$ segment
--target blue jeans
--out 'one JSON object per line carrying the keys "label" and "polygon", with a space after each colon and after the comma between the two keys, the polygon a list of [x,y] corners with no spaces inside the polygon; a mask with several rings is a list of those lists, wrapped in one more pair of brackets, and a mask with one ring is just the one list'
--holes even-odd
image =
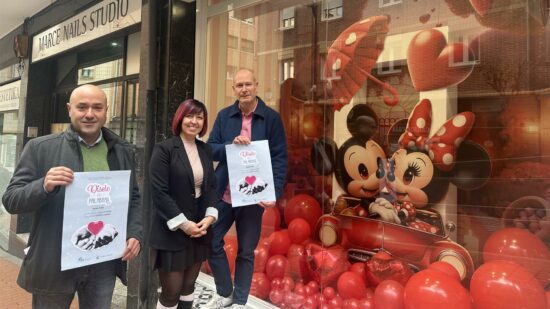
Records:
{"label": "blue jeans", "polygon": [[[248,298],[254,267],[254,251],[258,243],[260,237],[262,217],[264,210],[262,206],[254,205],[233,208],[231,204],[228,204],[223,201],[219,201],[217,205],[218,213],[218,218],[213,227],[212,253],[208,261],[211,268],[216,286],[217,293],[222,296],[227,297],[233,293],[233,304],[246,304]],[[223,238],[233,223],[235,222],[237,234],[238,248],[234,276],[234,285],[231,279],[231,275],[227,258],[224,248],[224,242]]]}
{"label": "blue jeans", "polygon": [[74,283],[75,291],[69,294],[44,294],[34,293],[32,297],[32,309],[54,309],[69,308],[76,292],[78,295],[79,309],[107,309],[111,308],[112,297],[116,279],[115,270],[115,261],[109,261],[89,266],[81,267],[73,279]]}

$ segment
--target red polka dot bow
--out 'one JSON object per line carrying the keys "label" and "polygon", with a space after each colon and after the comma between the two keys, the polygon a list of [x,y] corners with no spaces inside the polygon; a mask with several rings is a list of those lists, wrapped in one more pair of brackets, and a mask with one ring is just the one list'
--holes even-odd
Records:
{"label": "red polka dot bow", "polygon": [[427,152],[434,165],[443,171],[448,171],[452,170],[456,161],[456,150],[470,131],[475,121],[475,115],[471,112],[463,112],[458,114],[446,121],[436,133],[429,139],[432,119],[431,110],[431,103],[429,99],[424,99],[415,106],[408,120],[406,129],[399,139],[399,143],[402,148],[416,148]]}

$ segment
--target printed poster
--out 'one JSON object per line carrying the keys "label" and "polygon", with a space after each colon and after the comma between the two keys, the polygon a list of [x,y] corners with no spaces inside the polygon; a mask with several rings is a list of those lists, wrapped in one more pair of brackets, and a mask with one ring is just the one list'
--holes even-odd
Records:
{"label": "printed poster", "polygon": [[82,172],[74,173],[74,179],[72,184],[66,187],[65,194],[62,247],[61,271],[121,258],[126,245],[127,216],[129,200],[130,171],[120,171]]}
{"label": "printed poster", "polygon": [[229,181],[232,205],[234,207],[256,204],[261,201],[276,201],[269,145],[267,140],[261,141],[254,141],[247,145],[230,144],[225,146],[229,173]]}

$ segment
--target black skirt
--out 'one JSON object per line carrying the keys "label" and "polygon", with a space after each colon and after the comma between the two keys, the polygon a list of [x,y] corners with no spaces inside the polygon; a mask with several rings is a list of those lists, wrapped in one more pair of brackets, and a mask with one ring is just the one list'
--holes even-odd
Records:
{"label": "black skirt", "polygon": [[157,250],[155,261],[155,269],[159,269],[166,272],[175,272],[173,271],[181,272],[193,265],[204,261],[211,255],[211,246],[199,243],[194,239],[190,239],[188,246],[182,250],[179,251]]}

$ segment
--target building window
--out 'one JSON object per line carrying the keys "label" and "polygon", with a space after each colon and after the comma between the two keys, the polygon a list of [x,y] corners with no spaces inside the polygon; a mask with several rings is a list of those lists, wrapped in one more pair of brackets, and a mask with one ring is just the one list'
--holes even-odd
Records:
{"label": "building window", "polygon": [[241,50],[245,52],[252,53],[254,53],[254,41],[248,40],[243,38],[242,40],[241,38]]}
{"label": "building window", "polygon": [[386,62],[380,63],[377,64],[377,74],[380,75],[386,75],[400,73],[402,72],[401,68],[395,64],[395,61],[391,60]]}
{"label": "building window", "polygon": [[469,44],[470,38],[474,38],[479,36],[477,34],[473,34],[469,35],[465,34],[461,34],[456,38],[455,42],[464,44],[464,45],[469,47],[464,49],[462,55],[457,55],[449,58],[449,66],[452,67],[477,64],[480,62],[480,43],[479,39],[475,40],[476,46],[470,46]]}
{"label": "building window", "polygon": [[93,76],[94,68],[83,68],[81,71],[80,77],[83,79],[93,79]]}
{"label": "building window", "polygon": [[291,8],[286,8],[281,11],[281,18],[280,25],[281,29],[289,29],[294,28],[295,22],[295,7],[289,7]]}
{"label": "building window", "polygon": [[402,0],[379,0],[379,7],[386,7],[402,3]]}
{"label": "building window", "polygon": [[324,21],[336,19],[343,17],[343,1],[341,0],[323,0],[322,5],[322,14],[321,19]]}
{"label": "building window", "polygon": [[283,82],[289,78],[293,78],[294,76],[294,60],[290,59],[286,59],[281,61],[281,82]]}
{"label": "building window", "polygon": [[232,65],[227,65],[227,74],[226,79],[231,80],[233,80],[233,78],[237,70],[237,67]]}
{"label": "building window", "polygon": [[238,49],[238,39],[237,37],[232,35],[228,35],[227,40],[227,44],[228,48],[237,49]]}

